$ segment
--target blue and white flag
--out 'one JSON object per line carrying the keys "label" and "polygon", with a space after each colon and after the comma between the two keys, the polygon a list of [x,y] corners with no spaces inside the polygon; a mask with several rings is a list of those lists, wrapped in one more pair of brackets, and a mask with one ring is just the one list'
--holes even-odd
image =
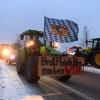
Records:
{"label": "blue and white flag", "polygon": [[50,41],[63,42],[63,43],[66,42],[73,42],[78,40],[78,30],[79,32],[78,26],[75,22],[68,20],[56,19],[45,17],[44,18],[44,38],[46,41]]}

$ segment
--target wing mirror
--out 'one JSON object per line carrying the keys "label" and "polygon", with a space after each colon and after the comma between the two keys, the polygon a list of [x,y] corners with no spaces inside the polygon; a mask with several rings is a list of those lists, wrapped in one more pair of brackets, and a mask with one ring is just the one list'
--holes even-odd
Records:
{"label": "wing mirror", "polygon": [[24,35],[22,34],[20,34],[20,39],[23,40],[24,39]]}

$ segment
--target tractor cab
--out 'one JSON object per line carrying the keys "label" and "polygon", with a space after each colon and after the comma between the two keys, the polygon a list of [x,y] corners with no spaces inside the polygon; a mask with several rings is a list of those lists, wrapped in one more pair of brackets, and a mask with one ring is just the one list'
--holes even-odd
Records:
{"label": "tractor cab", "polygon": [[91,56],[91,52],[92,53],[96,50],[100,49],[100,38],[95,38],[90,41],[88,41],[89,45],[89,47],[82,49],[86,52],[84,53],[89,53]]}
{"label": "tractor cab", "polygon": [[46,41],[43,39],[43,32],[41,31],[33,30],[29,30],[24,32],[20,35],[21,41],[21,46],[25,48],[27,52],[27,54],[31,54],[35,52],[36,54],[36,50],[39,52],[41,46],[45,46],[47,51],[50,55],[60,55],[61,53],[54,48],[58,48],[60,46],[58,42],[54,42]]}
{"label": "tractor cab", "polygon": [[41,38],[43,41],[43,32],[34,30],[28,30],[24,32],[20,35],[21,40],[23,41],[22,44],[24,47],[31,47],[36,45],[36,42],[40,43]]}
{"label": "tractor cab", "polygon": [[25,56],[29,55],[34,54],[39,54],[39,50],[42,43],[43,45],[43,32],[42,31],[32,30],[28,30],[24,32],[20,35],[21,43],[21,47],[25,48],[26,53],[27,55]]}
{"label": "tractor cab", "polygon": [[92,39],[92,48],[95,49],[99,49],[100,47],[100,38],[94,38],[96,39]]}

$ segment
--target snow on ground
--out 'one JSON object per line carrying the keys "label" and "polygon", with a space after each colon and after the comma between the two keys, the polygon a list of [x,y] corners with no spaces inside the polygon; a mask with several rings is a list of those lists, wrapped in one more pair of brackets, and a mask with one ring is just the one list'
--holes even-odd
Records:
{"label": "snow on ground", "polygon": [[100,74],[100,69],[99,69],[92,67],[88,66],[90,67],[86,66],[84,67],[84,71],[91,72],[96,74]]}

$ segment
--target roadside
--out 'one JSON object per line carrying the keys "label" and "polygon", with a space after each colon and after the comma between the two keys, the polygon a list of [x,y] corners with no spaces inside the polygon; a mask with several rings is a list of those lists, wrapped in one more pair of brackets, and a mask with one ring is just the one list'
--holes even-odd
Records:
{"label": "roadside", "polygon": [[91,66],[87,67],[89,66],[85,66],[84,69],[84,71],[89,72],[96,74],[100,74],[100,69],[95,68]]}

